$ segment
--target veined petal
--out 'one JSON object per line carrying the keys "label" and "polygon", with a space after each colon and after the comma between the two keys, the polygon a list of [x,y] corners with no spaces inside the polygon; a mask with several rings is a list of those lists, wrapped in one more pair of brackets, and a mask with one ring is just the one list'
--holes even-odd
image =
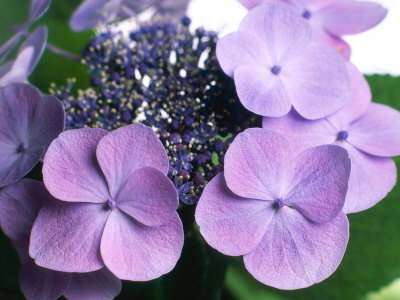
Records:
{"label": "veined petal", "polygon": [[324,223],[313,223],[304,218],[298,211],[287,207],[282,207],[276,214],[270,223],[262,241],[253,251],[244,256],[245,267],[256,279],[265,284],[276,288],[289,290],[303,288],[310,286],[323,280],[330,276],[338,267],[343,256],[346,248],[349,236],[349,224],[346,216],[342,213],[332,220]]}
{"label": "veined petal", "polygon": [[65,131],[56,139],[52,142],[44,158],[43,173],[43,179],[46,187],[53,196],[60,200],[74,202],[83,202],[104,203],[109,199],[109,195],[107,185],[96,158],[96,149],[99,142],[108,132],[102,129],[95,128],[85,129],[80,129]]}
{"label": "veined petal", "polygon": [[135,281],[145,281],[157,278],[173,269],[179,259],[183,245],[184,236],[182,223],[177,214],[172,217],[168,223],[155,227],[149,227],[140,224],[116,208],[111,214],[104,229],[101,245],[101,254],[105,264],[110,271],[120,279]]}
{"label": "veined petal", "polygon": [[221,172],[207,184],[197,205],[195,217],[197,223],[200,227],[200,232],[210,246],[227,255],[243,255],[253,250],[258,244],[264,235],[268,225],[276,210],[272,209],[273,201],[269,202],[243,198],[237,196],[230,191],[226,185],[224,177]]}

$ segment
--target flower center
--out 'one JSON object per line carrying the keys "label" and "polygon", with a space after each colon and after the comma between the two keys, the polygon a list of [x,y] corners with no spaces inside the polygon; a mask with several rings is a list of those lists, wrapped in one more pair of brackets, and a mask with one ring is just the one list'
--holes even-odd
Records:
{"label": "flower center", "polygon": [[309,10],[308,11],[307,9],[303,11],[302,16],[303,18],[307,19],[307,20],[311,18],[312,14]]}
{"label": "flower center", "polygon": [[285,205],[282,199],[279,198],[275,200],[273,206],[273,208],[277,210],[283,207],[284,205],[285,207]]}
{"label": "flower center", "polygon": [[346,131],[340,131],[338,134],[337,138],[339,139],[337,140],[342,140],[342,141],[346,140],[349,136],[348,132]]}
{"label": "flower center", "polygon": [[275,75],[276,75],[280,74],[281,70],[281,67],[277,65],[276,65],[271,68],[271,72]]}
{"label": "flower center", "polygon": [[26,150],[26,147],[24,143],[22,143],[17,147],[16,152],[18,153],[22,153],[26,152],[27,148]]}
{"label": "flower center", "polygon": [[116,207],[116,202],[114,200],[110,199],[108,201],[107,199],[106,206],[106,207],[112,210],[113,209]]}

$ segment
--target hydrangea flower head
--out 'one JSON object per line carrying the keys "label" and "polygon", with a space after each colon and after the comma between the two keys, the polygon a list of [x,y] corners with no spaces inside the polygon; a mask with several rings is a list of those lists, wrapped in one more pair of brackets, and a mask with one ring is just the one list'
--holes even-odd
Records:
{"label": "hydrangea flower head", "polygon": [[158,12],[166,13],[174,17],[180,18],[184,16],[188,6],[189,0],[85,0],[77,9],[71,19],[70,24],[71,28],[76,31],[86,30],[94,27],[100,23],[110,23],[118,17],[125,18],[134,16],[151,7],[155,7]]}
{"label": "hydrangea flower head", "polygon": [[299,114],[308,119],[315,119],[324,117],[342,107],[347,100],[349,89],[349,81],[344,63],[338,54],[330,48],[313,40],[312,28],[288,5],[281,3],[265,3],[251,10],[241,23],[238,31],[230,34],[219,41],[217,45],[217,56],[222,68],[226,73],[234,78],[239,97],[243,105],[249,110],[262,116],[277,117],[287,114],[293,106]]}
{"label": "hydrangea flower head", "polygon": [[87,299],[108,300],[118,295],[121,289],[121,281],[105,268],[94,272],[82,274],[73,274],[54,271],[39,267],[34,262],[28,255],[30,232],[35,219],[38,213],[45,202],[51,201],[55,201],[47,191],[43,183],[30,179],[22,179],[16,183],[5,188],[0,191],[0,224],[2,229],[11,240],[18,252],[22,265],[23,265],[19,273],[19,281],[21,289],[28,300],[41,300],[45,299],[52,300],[58,299],[62,295],[66,296],[69,300],[82,300]]}
{"label": "hydrangea flower head", "polygon": [[371,93],[367,82],[354,65],[348,64],[348,69],[352,82],[351,95],[349,101],[344,108],[324,119],[312,121],[306,120],[293,111],[285,117],[279,118],[264,118],[263,123],[264,128],[286,134],[296,148],[301,149],[327,144],[334,144],[345,148],[349,153],[352,165],[348,191],[343,211],[347,213],[357,212],[370,208],[386,196],[389,191],[395,186],[397,174],[395,164],[390,156],[400,155],[400,113],[388,106],[371,102]]}
{"label": "hydrangea flower head", "polygon": [[303,288],[323,280],[333,273],[338,266],[343,256],[349,236],[348,221],[345,215],[341,212],[344,202],[350,170],[350,162],[346,151],[337,146],[330,145],[311,148],[299,153],[293,151],[288,140],[278,133],[262,129],[248,129],[237,136],[225,155],[225,170],[214,178],[206,187],[199,201],[196,212],[196,221],[200,227],[200,232],[210,245],[226,255],[244,255],[244,262],[247,269],[255,278],[265,284],[282,289],[294,289]]}
{"label": "hydrangea flower head", "polygon": [[387,14],[387,10],[379,4],[368,1],[348,0],[256,0],[239,0],[246,8],[250,9],[262,3],[279,1],[291,5],[303,18],[309,22],[313,29],[317,39],[326,43],[339,52],[346,61],[350,58],[351,50],[349,45],[340,38],[342,35],[355,34],[365,31],[379,24],[384,19]]}
{"label": "hydrangea flower head", "polygon": [[26,175],[39,161],[43,156],[48,146],[58,135],[64,129],[65,115],[62,103],[55,96],[43,96],[35,87],[25,84],[18,83],[9,85],[0,91],[0,188],[14,182]]}
{"label": "hydrangea flower head", "polygon": [[166,176],[169,167],[168,158],[164,148],[152,129],[140,124],[134,124],[117,129],[110,133],[102,129],[78,129],[64,132],[51,144],[44,158],[43,177],[46,187],[55,198],[63,200],[44,204],[34,224],[31,235],[30,254],[40,266],[64,272],[89,272],[98,270],[105,266],[120,279],[141,281],[154,279],[170,271],[175,265],[180,255],[183,243],[183,231],[182,224],[176,212],[178,205],[177,191],[172,183]]}

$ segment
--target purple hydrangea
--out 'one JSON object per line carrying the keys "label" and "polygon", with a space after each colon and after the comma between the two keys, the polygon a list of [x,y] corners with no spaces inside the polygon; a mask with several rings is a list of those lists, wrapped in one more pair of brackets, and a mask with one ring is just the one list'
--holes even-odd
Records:
{"label": "purple hydrangea", "polygon": [[178,206],[178,194],[173,184],[167,177],[169,162],[164,148],[152,129],[140,124],[134,124],[117,129],[110,133],[102,129],[77,129],[64,132],[51,144],[44,158],[43,179],[48,191],[60,201],[47,202],[40,211],[32,229],[29,253],[38,265],[50,269],[67,272],[90,272],[98,270],[105,266],[120,279],[142,281],[154,279],[170,271],[175,265],[181,253],[183,242],[183,231],[182,224],[176,210]]}
{"label": "purple hydrangea", "polygon": [[28,35],[27,39],[24,42],[19,49],[16,59],[9,61],[4,64],[0,66],[0,87],[4,87],[9,84],[14,83],[22,82],[26,82],[27,79],[33,71],[40,59],[46,47],[47,39],[47,29],[44,25],[35,30],[32,34]]}
{"label": "purple hydrangea", "polygon": [[264,128],[284,133],[299,150],[326,144],[334,144],[345,148],[349,153],[352,165],[347,196],[343,211],[347,213],[358,212],[370,208],[386,196],[396,183],[396,167],[390,156],[400,155],[400,112],[381,104],[371,103],[371,93],[367,82],[354,65],[348,64],[348,70],[352,80],[351,97],[344,108],[324,119],[313,121],[306,120],[293,111],[285,117],[279,118],[264,118],[263,123]]}
{"label": "purple hydrangea", "polygon": [[12,84],[0,90],[0,187],[3,187],[18,180],[27,174],[42,158],[48,146],[64,129],[65,115],[62,103],[55,96],[43,96],[35,87],[25,84]]}
{"label": "purple hydrangea", "polygon": [[224,254],[236,256],[243,255],[246,268],[255,278],[265,284],[282,289],[294,289],[303,288],[321,281],[331,275],[339,265],[345,251],[349,235],[349,226],[347,218],[341,211],[344,203],[350,171],[350,161],[346,151],[337,146],[328,145],[311,148],[301,152],[296,152],[287,139],[278,133],[259,128],[247,130],[237,136],[226,153],[225,160],[225,170],[208,183],[199,201],[196,211],[196,221],[203,236],[210,245]]}
{"label": "purple hydrangea", "polygon": [[18,252],[22,265],[19,275],[19,281],[21,289],[28,300],[53,300],[57,299],[62,295],[66,296],[69,300],[85,300],[89,299],[104,300],[108,300],[118,295],[121,289],[121,281],[105,268],[94,272],[81,274],[73,274],[54,271],[37,266],[28,254],[30,232],[35,219],[40,209],[45,202],[55,201],[47,191],[41,182],[29,179],[22,179],[16,183],[5,188],[0,191],[0,223],[1,227],[5,233],[11,240]]}
{"label": "purple hydrangea", "polygon": [[174,17],[180,18],[183,17],[186,11],[190,0],[85,0],[78,8],[73,15],[70,22],[70,25],[73,30],[78,31],[86,30],[94,27],[100,23],[108,23],[113,21],[118,17],[122,18],[131,17],[136,15],[151,7],[155,7],[158,12],[165,13]]}
{"label": "purple hydrangea", "polygon": [[296,11],[300,15],[309,22],[313,29],[317,39],[329,45],[340,53],[345,60],[349,60],[351,52],[350,46],[340,38],[342,35],[355,34],[365,31],[379,24],[387,16],[387,10],[379,4],[367,1],[347,0],[239,0],[246,8],[250,9],[262,3],[279,1],[291,5]]}
{"label": "purple hydrangea", "polygon": [[344,105],[348,97],[350,84],[344,63],[338,54],[324,44],[314,41],[311,26],[287,5],[282,3],[265,3],[251,10],[241,23],[238,31],[230,34],[220,40],[217,45],[217,56],[223,70],[234,79],[239,97],[243,105],[249,110],[262,116],[277,117],[287,114],[293,106],[299,114],[308,119],[316,119],[324,117],[336,111]]}

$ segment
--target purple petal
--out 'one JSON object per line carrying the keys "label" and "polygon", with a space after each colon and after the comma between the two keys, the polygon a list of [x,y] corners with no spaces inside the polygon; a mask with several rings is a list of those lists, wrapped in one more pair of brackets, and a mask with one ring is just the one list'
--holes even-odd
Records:
{"label": "purple petal", "polygon": [[68,287],[71,281],[71,274],[58,272],[39,267],[31,260],[30,262],[24,265],[21,269],[19,273],[19,279],[20,287],[23,293],[28,300],[52,300],[57,299],[62,296],[64,292]]}
{"label": "purple petal", "polygon": [[165,13],[175,18],[182,18],[185,14],[187,10],[190,0],[159,0],[156,6],[157,11],[162,12],[160,13]]}
{"label": "purple petal", "polygon": [[255,7],[261,3],[265,2],[267,1],[259,0],[239,0],[239,1],[242,5],[248,9],[251,9]]}
{"label": "purple petal", "polygon": [[254,34],[256,33],[239,31],[230,34],[220,39],[217,43],[216,54],[221,67],[226,74],[232,77],[236,68],[241,65],[247,65],[256,66],[263,65],[267,67],[272,64],[268,50],[263,42]]}
{"label": "purple petal", "polygon": [[13,240],[29,240],[29,237],[33,223],[40,209],[45,202],[51,200],[52,198],[45,188],[42,182],[30,179],[23,179],[1,190],[0,191],[0,224],[2,229],[9,238]]}
{"label": "purple petal", "polygon": [[18,56],[24,50],[29,48],[33,48],[33,54],[27,67],[27,77],[30,75],[36,66],[42,55],[45,49],[47,41],[47,37],[48,33],[47,28],[48,27],[42,26],[38,28],[31,34],[28,37],[25,41],[20,48]]}
{"label": "purple petal", "polygon": [[157,169],[150,167],[145,167],[135,171],[119,194],[116,201],[119,208],[123,211],[131,216],[136,220],[147,226],[157,226],[168,222],[168,221],[175,213],[178,207],[179,203],[177,191],[174,185],[167,176]]}
{"label": "purple petal", "polygon": [[153,167],[159,170],[165,174],[167,174],[169,166],[169,161],[164,147],[153,130],[149,127],[139,124],[133,124],[115,130],[103,138],[99,143],[97,149],[97,158],[107,180],[111,196],[115,197],[119,191],[127,182],[135,170],[147,166]]}
{"label": "purple petal", "polygon": [[[287,61],[298,55],[307,47],[312,38],[312,29],[303,18],[299,17],[298,13],[290,6],[284,3],[273,2],[262,4],[251,10],[241,23],[239,27],[239,31],[245,33],[249,33],[257,35],[264,45],[269,51],[269,56],[272,60],[272,64],[279,63],[283,64]],[[257,64],[264,64],[263,60],[259,60]],[[243,47],[243,45],[237,45],[238,47]],[[273,67],[274,65],[269,66]]]}
{"label": "purple petal", "polygon": [[368,108],[365,114],[355,122],[351,124],[348,130],[348,142],[357,148],[373,155],[382,156],[396,156],[400,154],[400,112],[384,104],[371,103]]}
{"label": "purple petal", "polygon": [[346,66],[338,54],[333,50],[325,45],[315,42],[310,45],[301,51],[301,55],[299,55],[282,67],[282,73],[285,68],[287,76],[284,79],[284,85],[294,107],[299,114],[308,119],[318,119],[326,116],[336,111],[340,108],[344,106],[349,96],[350,82],[347,73]]}
{"label": "purple petal", "polygon": [[48,9],[50,5],[51,1],[52,0],[32,0],[30,11],[29,19],[31,23],[32,23],[39,19]]}
{"label": "purple petal", "polygon": [[70,300],[106,300],[113,299],[120,293],[121,289],[121,281],[113,275],[110,271],[105,268],[94,272],[78,274],[80,273],[72,274],[72,280],[69,288],[62,294]]}
{"label": "purple petal", "polygon": [[115,209],[110,216],[105,227],[101,243],[101,254],[105,264],[111,272],[115,274],[118,278],[133,281],[145,281],[155,279],[166,273],[170,272],[176,264],[180,256],[183,244],[184,237],[182,224],[177,213],[172,217],[168,223],[157,227],[147,227],[136,222],[130,217],[126,215],[117,209]]}
{"label": "purple petal", "polygon": [[287,207],[282,207],[275,215],[271,222],[263,239],[256,249],[248,254],[244,255],[244,262],[247,269],[256,279],[265,284],[276,288],[289,290],[303,288],[319,282],[325,279],[333,273],[337,268],[344,254],[347,245],[349,234],[349,224],[346,216],[342,213],[329,222],[318,224],[307,221],[298,211]]}
{"label": "purple petal", "polygon": [[97,0],[84,0],[74,13],[70,21],[71,28],[75,31],[80,31],[90,29],[96,26],[101,22],[107,22],[108,19],[116,17],[117,12],[121,1]]}
{"label": "purple petal", "polygon": [[[0,187],[10,184],[21,178],[29,172],[37,163],[42,157],[47,148],[48,144],[62,131],[64,122],[64,114],[62,106],[57,99],[53,98],[42,99],[42,96],[38,90],[32,86],[25,84],[13,84],[8,86],[0,91],[0,183]],[[56,123],[50,125],[46,119],[48,118]],[[32,136],[32,132],[37,132],[37,135]],[[45,112],[47,117],[42,117]],[[37,140],[39,133],[41,137]]]}
{"label": "purple petal", "polygon": [[358,1],[338,0],[318,12],[319,16],[323,23],[323,25],[328,31],[337,36],[348,34],[356,34],[367,30],[379,24],[384,19],[387,14],[387,10],[379,4],[367,1]]}
{"label": "purple petal", "polygon": [[292,110],[290,113],[283,117],[275,118],[263,117],[263,128],[274,131],[285,136],[291,143],[292,149],[298,153],[309,148],[326,144],[332,144],[337,138],[338,130],[331,125],[326,119],[323,119],[312,121],[305,119],[299,115],[296,111]]}
{"label": "purple petal", "polygon": [[266,200],[274,200],[280,197],[287,187],[288,173],[292,164],[291,156],[292,158],[291,148],[288,141],[281,135],[274,132],[263,129],[257,129],[253,128],[245,131],[237,136],[229,148],[224,159],[225,166],[225,170],[224,174],[227,185],[232,192],[241,197]]}
{"label": "purple petal", "polygon": [[325,145],[306,150],[298,156],[293,179],[291,190],[284,198],[286,204],[295,208],[304,216],[308,219],[314,222],[325,222],[333,219],[342,210],[345,200],[351,167],[349,156],[346,150],[338,146],[332,145]]}
{"label": "purple petal", "polygon": [[[4,60],[11,49],[16,46],[22,37],[23,32],[17,32],[16,34],[12,36],[9,40],[0,47],[0,63]],[[2,77],[2,73],[0,76],[1,77]]]}
{"label": "purple petal", "polygon": [[249,65],[237,67],[234,73],[235,84],[239,98],[244,107],[253,112],[259,115],[273,117],[278,117],[286,115],[290,110],[292,105],[290,99],[282,81],[279,77],[273,74],[270,69],[264,67],[250,66]]}
{"label": "purple petal", "polygon": [[90,203],[70,203],[55,200],[55,201],[48,203],[41,209],[32,229],[30,243],[29,253],[38,265],[49,269],[66,272],[88,272],[95,271],[105,266],[104,265],[100,255],[100,242],[106,221],[111,211],[106,209],[103,205]]}
{"label": "purple petal", "polygon": [[197,224],[200,226],[200,232],[209,245],[221,252],[225,254],[234,256],[246,254],[255,248],[261,240],[275,211],[272,207],[272,202],[268,202],[238,197],[230,191],[226,185],[224,177],[221,172],[207,184],[198,203],[195,216]]}
{"label": "purple petal", "polygon": [[335,113],[331,115],[327,118],[338,130],[346,130],[349,124],[363,115],[367,110],[371,101],[371,92],[367,81],[354,65],[350,63],[347,63],[347,69],[350,76],[351,82],[350,96],[345,106]]}
{"label": "purple petal", "polygon": [[348,213],[353,213],[365,210],[373,206],[385,197],[393,188],[396,183],[397,173],[395,164],[391,158],[373,156],[358,150],[345,142],[341,142],[342,146],[348,151],[351,161],[351,170],[346,199],[343,212]]}
{"label": "purple petal", "polygon": [[85,129],[70,130],[62,133],[57,139],[52,142],[44,158],[43,173],[43,179],[46,187],[53,196],[63,201],[103,203],[110,199],[106,182],[96,159],[96,148],[99,142],[108,132],[102,129]]}

